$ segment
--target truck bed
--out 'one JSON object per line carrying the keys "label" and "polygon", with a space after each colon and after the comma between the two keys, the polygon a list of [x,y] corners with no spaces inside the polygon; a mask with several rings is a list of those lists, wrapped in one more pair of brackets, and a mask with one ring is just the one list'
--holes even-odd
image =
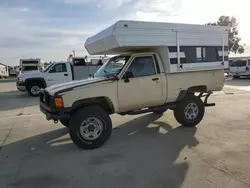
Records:
{"label": "truck bed", "polygon": [[205,86],[208,92],[209,91],[221,91],[224,85],[224,71],[223,69],[220,69],[216,70],[208,70],[192,72],[186,72],[171,74],[166,74],[167,82],[167,88],[171,88],[171,90],[167,90],[167,101],[165,102],[171,102],[176,101],[177,97],[179,94],[181,90],[186,90],[191,87],[194,86]]}

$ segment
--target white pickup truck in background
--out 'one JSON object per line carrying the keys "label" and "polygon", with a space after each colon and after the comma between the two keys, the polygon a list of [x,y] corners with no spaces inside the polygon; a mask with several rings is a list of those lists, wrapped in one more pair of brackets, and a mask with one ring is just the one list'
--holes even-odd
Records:
{"label": "white pickup truck in background", "polygon": [[[91,75],[92,75],[99,69],[101,65],[97,65],[99,61],[95,60],[96,64],[94,65],[91,63],[85,62],[84,58],[79,58],[75,57],[65,62],[58,62],[49,64],[44,70],[40,71],[25,73],[19,75],[17,79],[17,83],[16,83],[18,91],[26,91],[28,92],[30,96],[38,96],[41,88],[45,88],[53,85],[71,81],[76,80],[80,80],[86,78],[87,78]],[[104,63],[107,59],[103,59],[102,58],[98,59]]]}
{"label": "white pickup truck in background", "polygon": [[59,121],[69,128],[70,137],[78,147],[86,149],[92,149],[97,148],[104,144],[110,137],[112,130],[112,122],[109,116],[111,114],[117,113],[121,115],[133,115],[152,112],[155,113],[163,113],[169,109],[173,110],[176,119],[182,126],[196,126],[203,118],[205,111],[205,107],[216,105],[213,103],[208,104],[208,99],[213,91],[220,91],[224,85],[224,66],[228,66],[228,27],[181,24],[128,21],[119,21],[105,30],[87,39],[85,46],[90,55],[106,55],[121,54],[110,58],[96,73],[93,78],[51,86],[41,91],[40,96],[40,109],[46,116],[48,120]]}

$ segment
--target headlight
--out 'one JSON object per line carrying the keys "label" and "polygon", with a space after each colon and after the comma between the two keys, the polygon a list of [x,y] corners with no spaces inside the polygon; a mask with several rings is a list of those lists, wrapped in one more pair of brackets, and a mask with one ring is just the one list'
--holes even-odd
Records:
{"label": "headlight", "polygon": [[19,77],[17,78],[18,82],[25,82],[25,78]]}

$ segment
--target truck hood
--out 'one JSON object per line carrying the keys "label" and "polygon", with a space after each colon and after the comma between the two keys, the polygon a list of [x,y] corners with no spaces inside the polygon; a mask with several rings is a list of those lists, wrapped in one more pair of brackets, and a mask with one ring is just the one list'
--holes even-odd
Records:
{"label": "truck hood", "polygon": [[43,73],[38,71],[34,71],[34,72],[21,73],[18,77],[20,78],[24,78],[25,79],[30,78],[43,77]]}
{"label": "truck hood", "polygon": [[59,84],[53,85],[49,87],[46,88],[46,91],[49,92],[50,95],[54,95],[56,93],[62,93],[67,91],[70,90],[74,89],[74,88],[86,85],[93,84],[98,82],[110,80],[111,79],[105,78],[90,78],[86,79],[77,81],[73,81]]}

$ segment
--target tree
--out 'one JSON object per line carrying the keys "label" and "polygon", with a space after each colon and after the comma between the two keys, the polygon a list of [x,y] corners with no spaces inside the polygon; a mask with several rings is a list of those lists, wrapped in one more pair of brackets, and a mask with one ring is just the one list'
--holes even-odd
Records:
{"label": "tree", "polygon": [[236,53],[240,53],[240,54],[244,52],[244,46],[240,44],[241,39],[238,35],[238,23],[235,17],[225,16],[220,16],[220,17],[217,22],[209,23],[205,25],[224,26],[228,26],[229,28],[229,51],[230,51],[236,54]]}

